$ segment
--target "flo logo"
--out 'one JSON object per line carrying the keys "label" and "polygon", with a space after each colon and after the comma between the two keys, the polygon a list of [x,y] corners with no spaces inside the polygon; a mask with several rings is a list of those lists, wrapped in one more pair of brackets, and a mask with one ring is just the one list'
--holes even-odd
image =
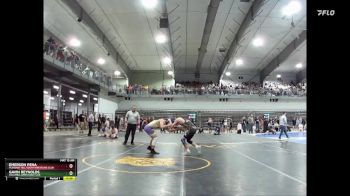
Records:
{"label": "flo logo", "polygon": [[318,14],[318,16],[333,16],[335,14],[335,10],[317,10]]}

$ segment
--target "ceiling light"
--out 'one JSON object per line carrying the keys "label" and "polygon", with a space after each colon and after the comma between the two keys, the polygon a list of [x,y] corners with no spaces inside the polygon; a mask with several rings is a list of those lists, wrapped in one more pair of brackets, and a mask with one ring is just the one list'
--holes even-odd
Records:
{"label": "ceiling light", "polygon": [[159,34],[157,35],[156,35],[155,39],[157,43],[161,43],[159,44],[164,43],[167,41],[167,37],[163,34]]}
{"label": "ceiling light", "polygon": [[76,92],[72,90],[68,91],[71,93],[69,94],[75,94]]}
{"label": "ceiling light", "polygon": [[51,100],[54,100],[54,97],[50,97]]}
{"label": "ceiling light", "polygon": [[87,95],[83,94],[82,96],[85,98],[87,98]]}
{"label": "ceiling light", "polygon": [[63,106],[65,106],[65,103],[63,103]]}
{"label": "ceiling light", "polygon": [[105,62],[106,61],[102,58],[99,58],[97,61],[98,64],[103,65]]}
{"label": "ceiling light", "polygon": [[121,74],[120,71],[116,71],[115,70],[114,75],[119,76]]}
{"label": "ceiling light", "polygon": [[168,71],[168,75],[172,75],[173,73],[173,71]]}
{"label": "ceiling light", "polygon": [[302,64],[301,63],[297,63],[299,64],[296,64],[296,68],[302,68]]}
{"label": "ceiling light", "polygon": [[236,65],[243,65],[243,60],[241,59],[237,59],[236,61]]}
{"label": "ceiling light", "polygon": [[44,94],[48,94],[48,91],[43,91]]}
{"label": "ceiling light", "polygon": [[82,103],[84,103],[84,101],[82,100],[79,101]]}
{"label": "ceiling light", "polygon": [[60,101],[65,102],[65,100],[63,99]]}
{"label": "ceiling light", "polygon": [[97,98],[93,98],[93,100],[97,101],[98,99]]}
{"label": "ceiling light", "polygon": [[73,97],[69,97],[69,100],[74,100],[74,98]]}
{"label": "ceiling light", "polygon": [[[59,97],[58,93],[56,96]],[[62,97],[62,95],[59,96]]]}
{"label": "ceiling light", "polygon": [[262,38],[255,38],[253,41],[253,45],[257,47],[263,46],[264,42]]}
{"label": "ceiling light", "polygon": [[53,88],[58,90],[59,88],[59,86],[53,85]]}
{"label": "ceiling light", "polygon": [[229,72],[224,73],[227,75],[225,76],[230,76],[232,74]]}
{"label": "ceiling light", "polygon": [[142,2],[143,6],[149,9],[153,8],[157,5],[158,1],[156,0],[142,0]]}
{"label": "ceiling light", "polygon": [[81,44],[81,42],[75,38],[72,38],[69,42],[70,45],[75,47],[79,47]]}
{"label": "ceiling light", "polygon": [[281,78],[281,75],[279,74],[277,74],[277,78]]}
{"label": "ceiling light", "polygon": [[170,57],[164,57],[163,59],[163,63],[166,64],[170,64],[171,62],[171,61]]}
{"label": "ceiling light", "polygon": [[284,7],[283,7],[282,11],[283,15],[290,16],[298,12],[302,9],[302,6],[300,2],[298,1],[291,1],[289,4]]}
{"label": "ceiling light", "polygon": [[78,103],[79,106],[82,106],[82,103]]}

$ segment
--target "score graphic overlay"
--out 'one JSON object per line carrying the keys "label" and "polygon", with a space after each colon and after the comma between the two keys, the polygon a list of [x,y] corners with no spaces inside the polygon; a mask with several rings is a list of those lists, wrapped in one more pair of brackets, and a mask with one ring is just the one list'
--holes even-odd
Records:
{"label": "score graphic overlay", "polygon": [[33,179],[56,180],[60,180],[71,181],[76,180],[77,172],[77,159],[70,158],[52,159],[23,159],[5,158],[5,176],[6,180],[8,179],[25,180]]}

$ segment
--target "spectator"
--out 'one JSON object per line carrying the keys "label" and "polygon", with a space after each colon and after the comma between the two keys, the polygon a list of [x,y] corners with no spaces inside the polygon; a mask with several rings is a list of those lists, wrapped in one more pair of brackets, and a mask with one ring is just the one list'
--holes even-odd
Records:
{"label": "spectator", "polygon": [[98,132],[100,132],[102,123],[101,116],[101,114],[99,114],[98,117],[98,122],[97,120],[98,126]]}
{"label": "spectator", "polygon": [[242,122],[242,129],[245,134],[247,126],[247,121],[245,117],[243,117]]}
{"label": "spectator", "polygon": [[289,137],[287,133],[287,121],[286,112],[283,112],[283,116],[282,114],[279,119],[280,125],[280,132],[279,139],[281,140],[282,133],[284,132],[287,138],[289,138]]}
{"label": "spectator", "polygon": [[115,120],[115,125],[117,130],[119,131],[120,120],[120,116],[118,115],[116,115]]}
{"label": "spectator", "polygon": [[253,114],[251,114],[249,118],[248,116],[248,133],[253,133],[253,127],[255,122],[253,116]]}
{"label": "spectator", "polygon": [[211,131],[213,123],[213,119],[210,117],[209,117],[207,122],[208,124],[208,130],[210,134],[211,132]]}
{"label": "spectator", "polygon": [[74,125],[76,129],[76,130],[80,131],[79,123],[80,123],[78,114],[76,114],[74,120]]}
{"label": "spectator", "polygon": [[57,113],[54,117],[54,122],[56,126],[56,129],[59,129],[59,124],[58,115]]}
{"label": "spectator", "polygon": [[91,112],[88,118],[88,123],[89,129],[88,136],[91,136],[91,133],[94,121],[94,117],[92,112]]}
{"label": "spectator", "polygon": [[81,113],[79,116],[80,129],[80,133],[83,133],[84,131],[85,126],[84,128],[85,125],[84,124],[85,120],[85,116],[84,113]]}

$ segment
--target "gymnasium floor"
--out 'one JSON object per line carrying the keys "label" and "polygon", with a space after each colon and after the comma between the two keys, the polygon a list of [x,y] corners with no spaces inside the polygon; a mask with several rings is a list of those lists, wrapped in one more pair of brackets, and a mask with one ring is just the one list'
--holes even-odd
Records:
{"label": "gymnasium floor", "polygon": [[153,195],[157,196],[170,195],[249,195],[306,195],[306,144],[287,141],[280,141],[243,134],[228,133],[220,135],[212,135],[207,133],[195,135],[194,140],[202,146],[202,154],[198,155],[195,149],[191,148],[192,152],[191,156],[182,156],[183,148],[180,144],[181,134],[161,134],[156,148],[160,155],[150,155],[146,149],[150,138],[144,133],[136,133],[135,145],[122,145],[124,132],[120,133],[119,139],[113,140],[97,137],[97,133],[93,132],[94,136],[90,137],[73,132],[45,133],[44,140],[44,158],[78,158],[78,178],[75,182],[57,181],[44,181],[44,191],[45,195],[134,195]]}

